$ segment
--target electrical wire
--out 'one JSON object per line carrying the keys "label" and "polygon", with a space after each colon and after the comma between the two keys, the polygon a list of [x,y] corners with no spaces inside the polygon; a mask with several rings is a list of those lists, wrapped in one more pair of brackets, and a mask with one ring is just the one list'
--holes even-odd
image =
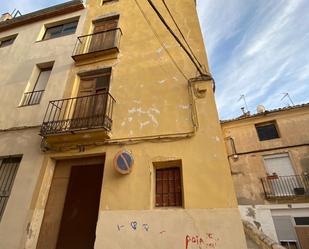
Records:
{"label": "electrical wire", "polygon": [[191,53],[194,58],[201,68],[203,68],[203,66],[199,61],[195,55],[192,49],[186,39],[184,35],[176,21],[174,17],[166,3],[165,0],[162,0],[163,3],[166,9],[174,23],[176,27],[183,39]]}
{"label": "electrical wire", "polygon": [[165,51],[171,60],[183,77],[187,80],[188,80],[188,78],[181,69],[176,62],[165,46],[163,42],[161,41],[159,36],[155,29],[152,27],[151,23],[146,14],[142,8],[137,0],[134,0],[137,6],[145,20],[152,31],[162,47]]}
{"label": "electrical wire", "polygon": [[147,0],[147,1],[151,7],[155,12],[157,16],[158,16],[160,20],[167,29],[171,34],[177,42],[185,52],[196,68],[200,74],[201,75],[207,75],[211,81],[212,78],[211,75],[208,73],[204,73],[203,71],[194,59],[193,57],[182,43],[175,33],[174,32],[169,26],[159,11],[153,3],[152,0]]}

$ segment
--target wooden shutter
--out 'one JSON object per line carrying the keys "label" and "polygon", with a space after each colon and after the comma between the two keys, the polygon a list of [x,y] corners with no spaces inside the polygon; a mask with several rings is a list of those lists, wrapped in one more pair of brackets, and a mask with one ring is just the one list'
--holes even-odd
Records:
{"label": "wooden shutter", "polygon": [[182,206],[182,190],[181,183],[180,168],[178,167],[173,167],[175,168],[157,169],[156,172],[156,207],[178,206]]}
{"label": "wooden shutter", "polygon": [[98,21],[94,23],[94,29],[93,33],[94,33],[91,39],[91,43],[89,48],[89,52],[93,52],[107,49],[112,48],[115,46],[115,41],[118,24],[118,16],[115,16],[115,17],[111,19]]}
{"label": "wooden shutter", "polygon": [[309,249],[309,227],[307,226],[296,226],[295,228],[299,241],[299,242],[301,245],[302,249]]}
{"label": "wooden shutter", "polygon": [[108,93],[109,89],[111,69],[109,68],[105,68],[98,70],[92,71],[80,74],[80,85],[78,95],[75,106],[73,117],[71,124],[71,128],[92,127],[99,126],[103,125],[107,105],[108,95],[103,93]]}
{"label": "wooden shutter", "polygon": [[20,161],[21,161],[21,157],[12,157],[8,158],[5,158],[1,160],[0,161],[0,221],[4,211],[5,207],[7,203],[14,181]]}

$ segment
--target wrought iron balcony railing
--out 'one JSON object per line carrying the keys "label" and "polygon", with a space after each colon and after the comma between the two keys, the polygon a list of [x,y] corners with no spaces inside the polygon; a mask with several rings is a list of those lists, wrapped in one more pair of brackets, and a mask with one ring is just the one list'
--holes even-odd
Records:
{"label": "wrought iron balcony railing", "polygon": [[266,199],[279,198],[284,198],[305,197],[309,197],[309,176],[305,175],[280,176],[274,175],[272,175],[261,179]]}
{"label": "wrought iron balcony railing", "polygon": [[40,91],[36,91],[28,92],[24,93],[21,105],[19,106],[27,106],[39,104],[41,99],[44,92],[44,90],[38,90]]}
{"label": "wrought iron balcony railing", "polygon": [[112,118],[113,106],[115,102],[114,98],[108,93],[101,93],[92,95],[50,101],[46,111],[43,123],[41,127],[41,135],[44,136],[66,133],[73,133],[78,131],[94,129],[103,129],[110,132],[112,124]]}
{"label": "wrought iron balcony railing", "polygon": [[114,51],[119,52],[120,39],[122,34],[121,28],[115,28],[117,29],[112,29],[91,34],[78,37],[73,51],[72,57],[75,61],[84,58],[88,58],[96,56],[107,53],[109,51]]}

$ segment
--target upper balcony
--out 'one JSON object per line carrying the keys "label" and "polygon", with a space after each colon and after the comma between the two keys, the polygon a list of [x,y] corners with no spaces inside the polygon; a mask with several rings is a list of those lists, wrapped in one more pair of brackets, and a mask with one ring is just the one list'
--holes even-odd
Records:
{"label": "upper balcony", "polygon": [[110,54],[117,53],[119,52],[120,41],[122,34],[121,28],[116,28],[91,34],[78,37],[73,51],[72,57],[75,61],[79,61]]}
{"label": "upper balcony", "polygon": [[292,199],[298,199],[309,198],[309,175],[301,175],[283,176],[271,175],[261,179],[265,196],[265,198],[269,200]]}
{"label": "upper balcony", "polygon": [[65,144],[79,144],[86,143],[90,141],[103,141],[110,136],[107,135],[110,130],[111,132],[113,107],[115,100],[109,93],[101,93],[92,95],[76,97],[50,101],[46,111],[43,123],[41,127],[40,135],[44,137],[46,144],[55,147]]}

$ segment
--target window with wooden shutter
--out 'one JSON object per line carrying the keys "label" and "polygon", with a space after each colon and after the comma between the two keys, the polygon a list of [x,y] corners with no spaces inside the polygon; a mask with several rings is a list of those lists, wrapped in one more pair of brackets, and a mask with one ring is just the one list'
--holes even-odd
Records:
{"label": "window with wooden shutter", "polygon": [[10,157],[6,158],[0,158],[0,222],[4,212],[7,202],[9,198],[10,194],[14,181],[21,159],[21,157]]}
{"label": "window with wooden shutter", "polygon": [[182,205],[182,188],[180,168],[178,167],[174,167],[170,168],[156,169],[156,207],[181,207]]}
{"label": "window with wooden shutter", "polygon": [[94,27],[93,32],[90,43],[89,50],[88,52],[92,52],[110,49],[115,47],[116,38],[117,34],[117,29],[118,25],[119,15],[115,15],[110,17],[101,19],[102,20],[97,20],[93,22]]}

